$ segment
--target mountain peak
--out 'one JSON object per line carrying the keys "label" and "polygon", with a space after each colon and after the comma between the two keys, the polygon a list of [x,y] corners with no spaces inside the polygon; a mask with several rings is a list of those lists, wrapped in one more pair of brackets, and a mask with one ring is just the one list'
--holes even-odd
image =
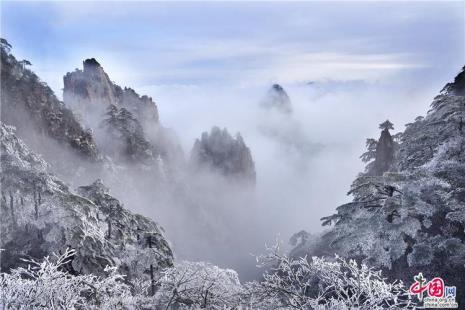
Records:
{"label": "mountain peak", "polygon": [[262,101],[261,106],[269,110],[277,109],[280,112],[288,114],[292,113],[292,108],[290,99],[287,93],[281,85],[277,84],[273,84],[271,88],[268,91],[264,100]]}
{"label": "mountain peak", "polygon": [[64,103],[83,116],[85,119],[94,117],[98,114],[102,114],[103,110],[109,105],[113,105],[126,108],[134,114],[142,123],[147,122],[156,125],[159,121],[158,110],[154,101],[148,96],[141,96],[135,92],[132,88],[125,87],[123,88],[111,81],[108,75],[98,61],[94,58],[88,58],[83,61],[83,70],[78,70],[67,73],[64,77],[64,91],[63,93]]}
{"label": "mountain peak", "polygon": [[278,92],[285,92],[282,86],[278,84],[273,84],[272,87],[272,89]]}
{"label": "mountain peak", "polygon": [[84,71],[95,69],[97,67],[101,68],[101,66],[99,62],[94,58],[90,58],[83,61],[83,65]]}
{"label": "mountain peak", "polygon": [[216,126],[211,129],[210,133],[206,132],[202,133],[201,138],[196,140],[191,154],[191,160],[194,165],[211,169],[227,177],[235,177],[240,179],[251,180],[255,183],[255,167],[250,150],[245,143],[242,137],[239,133],[235,137],[231,136],[226,129],[222,130]]}

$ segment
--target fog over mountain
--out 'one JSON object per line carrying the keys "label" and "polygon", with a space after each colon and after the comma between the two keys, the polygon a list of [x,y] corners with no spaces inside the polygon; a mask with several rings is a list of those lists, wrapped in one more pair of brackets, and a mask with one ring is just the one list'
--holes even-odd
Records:
{"label": "fog over mountain", "polygon": [[[187,4],[141,3],[139,9],[127,3],[86,3],[1,4],[6,12],[1,42],[1,272],[2,302],[13,308],[17,306],[100,309],[236,309],[247,306],[256,309],[384,309],[387,303],[394,309],[411,309],[423,302],[408,292],[408,286],[419,272],[429,279],[441,276],[447,284],[462,287],[465,258],[464,187],[465,78],[463,34],[464,16],[453,13],[464,4],[399,4],[395,15],[388,4],[357,4],[358,11],[347,6],[311,3],[279,4]],[[383,8],[387,14],[372,21],[371,15]],[[463,291],[457,291],[457,303],[465,303]]]}

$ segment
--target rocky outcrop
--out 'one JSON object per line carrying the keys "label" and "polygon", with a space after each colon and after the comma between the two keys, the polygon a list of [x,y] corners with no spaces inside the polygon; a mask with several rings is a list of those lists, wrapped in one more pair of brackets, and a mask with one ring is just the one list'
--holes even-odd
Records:
{"label": "rocky outcrop", "polygon": [[106,265],[116,266],[130,278],[137,277],[148,277],[151,270],[172,265],[173,255],[160,227],[149,219],[126,210],[120,202],[109,194],[109,190],[99,180],[88,186],[80,187],[75,194],[61,181],[47,172],[48,164],[37,155],[29,150],[25,144],[15,136],[13,128],[2,124],[0,140],[1,144],[1,181],[2,187],[0,227],[2,237],[0,241],[1,255],[1,270],[5,271],[22,263],[19,258],[33,257],[39,259],[54,252],[59,253],[68,247],[75,249],[76,253],[68,267],[73,274],[102,274]]}
{"label": "rocky outcrop", "polygon": [[250,150],[246,145],[241,135],[237,134],[235,138],[230,135],[226,129],[221,130],[219,127],[213,127],[210,133],[204,132],[201,137],[195,141],[191,154],[191,165],[197,168],[201,168],[210,170],[232,179],[245,180],[255,182],[256,175],[255,171],[255,167]]}
{"label": "rocky outcrop", "polygon": [[92,119],[91,113],[98,109],[106,110],[110,104],[121,108],[125,108],[135,115],[142,123],[149,122],[158,123],[159,119],[157,106],[150,97],[144,96],[140,96],[131,88],[123,88],[113,83],[101,65],[93,58],[84,60],[83,65],[83,70],[76,69],[74,72],[68,73],[63,77],[64,85],[64,89],[63,96],[64,102],[82,115],[84,119]]}
{"label": "rocky outcrop", "polygon": [[257,118],[258,129],[265,137],[271,140],[276,148],[277,155],[281,156],[297,169],[308,169],[308,159],[322,149],[322,145],[311,140],[299,121],[295,117],[290,99],[283,87],[278,84],[274,84],[268,91],[263,99],[260,103],[261,111]]}
{"label": "rocky outcrop", "polygon": [[392,164],[394,159],[394,141],[389,131],[390,129],[394,129],[392,124],[387,119],[384,123],[380,124],[381,135],[376,144],[375,159],[372,166],[372,169],[370,169],[370,173],[374,175],[381,175],[385,172],[388,171]]}
{"label": "rocky outcrop", "polygon": [[160,158],[172,169],[183,160],[184,156],[176,136],[169,130],[160,125],[157,106],[151,98],[145,95],[141,96],[130,88],[123,88],[113,83],[98,61],[92,58],[83,61],[83,70],[76,69],[74,72],[68,73],[64,76],[64,91],[63,95],[65,104],[70,107],[81,117],[85,125],[93,129],[97,142],[104,154],[112,158],[122,159],[123,161],[148,163],[153,162]]}
{"label": "rocky outcrop", "polygon": [[262,101],[261,104],[262,107],[269,110],[274,110],[278,111],[282,113],[288,114],[292,113],[292,107],[290,99],[288,95],[282,86],[278,84],[273,84],[266,96]]}
{"label": "rocky outcrop", "polygon": [[5,123],[16,127],[19,135],[29,143],[33,144],[35,149],[47,154],[47,150],[50,146],[50,139],[69,148],[74,152],[89,160],[94,161],[98,159],[98,150],[91,132],[83,128],[71,110],[67,108],[57,98],[49,87],[35,74],[26,67],[31,64],[27,60],[19,61],[11,54],[7,43],[2,43],[1,50],[1,121]]}

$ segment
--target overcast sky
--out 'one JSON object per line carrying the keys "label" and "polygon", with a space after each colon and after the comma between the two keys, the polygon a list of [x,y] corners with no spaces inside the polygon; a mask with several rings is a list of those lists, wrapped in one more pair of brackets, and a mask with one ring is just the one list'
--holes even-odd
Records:
{"label": "overcast sky", "polygon": [[419,75],[419,84],[426,80],[449,78],[463,64],[464,46],[464,2],[389,3],[347,2],[250,3],[246,2],[194,3],[135,2],[13,2],[3,1],[2,6],[2,35],[11,41],[17,54],[32,61],[36,70],[55,88],[60,87],[60,79],[64,72],[79,67],[83,58],[92,56],[101,61],[113,79],[120,83],[140,87],[155,85],[197,85],[206,83],[231,84],[261,84],[271,81],[286,83],[326,79],[380,79],[401,72]]}
{"label": "overcast sky", "polygon": [[[215,125],[242,132],[251,149],[257,165],[257,177],[263,192],[288,186],[293,198],[271,196],[276,205],[271,209],[279,216],[285,211],[293,215],[284,220],[287,226],[275,228],[285,233],[303,229],[318,230],[319,217],[332,213],[337,205],[347,200],[345,195],[353,178],[363,167],[358,157],[363,151],[365,138],[378,136],[378,124],[388,118],[396,124],[396,130],[402,130],[404,125],[418,115],[425,114],[431,101],[445,83],[451,80],[465,63],[464,30],[464,2],[389,2],[383,3],[351,2],[234,2],[174,3],[152,2],[1,2],[1,35],[13,45],[13,53],[32,62],[32,69],[61,96],[62,77],[66,72],[82,66],[82,59],[94,57],[102,64],[112,80],[123,86],[130,86],[140,93],[152,96],[158,104],[162,124],[176,130],[187,152],[194,138]],[[273,154],[254,129],[254,109],[270,85],[276,82],[282,84],[291,97],[295,113],[293,117],[309,140],[325,145],[324,151],[308,159],[308,173],[296,173],[290,162],[288,168],[276,169],[284,161]]]}

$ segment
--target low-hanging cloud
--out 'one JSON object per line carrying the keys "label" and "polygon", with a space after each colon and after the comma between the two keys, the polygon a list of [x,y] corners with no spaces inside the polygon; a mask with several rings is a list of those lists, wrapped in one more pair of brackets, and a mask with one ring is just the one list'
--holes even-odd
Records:
{"label": "low-hanging cloud", "polygon": [[[44,5],[5,3],[5,34],[14,46],[18,46],[22,56],[31,60],[34,69],[61,96],[61,77],[87,57],[97,57],[116,84],[134,87],[138,93],[152,96],[159,107],[161,124],[176,132],[187,159],[195,139],[214,126],[225,127],[232,135],[239,131],[252,152],[257,174],[257,183],[253,195],[219,181],[215,175],[196,176],[181,174],[167,183],[138,167],[128,167],[107,163],[111,169],[80,175],[75,179],[68,178],[74,187],[89,182],[100,176],[128,208],[157,220],[164,226],[179,258],[209,260],[216,264],[237,268],[243,277],[251,277],[255,264],[249,252],[261,252],[264,244],[279,234],[283,240],[303,229],[316,233],[321,231],[320,218],[334,212],[335,208],[349,199],[345,195],[354,177],[364,167],[358,157],[363,151],[365,138],[379,136],[378,123],[390,118],[397,131],[425,110],[435,94],[464,63],[457,63],[463,53],[463,28],[462,4],[378,4],[364,7],[332,3],[260,4],[186,4],[144,3],[133,7],[129,2],[114,4],[66,4],[57,2]],[[282,83],[292,100],[293,114],[287,117],[267,115],[260,107],[260,102],[272,83]],[[64,154],[56,161],[78,162]],[[45,37],[38,35],[36,31],[55,34]],[[98,141],[105,141],[106,137],[102,131]],[[81,23],[90,13],[89,23]],[[386,14],[379,16],[380,5]],[[31,57],[24,51],[34,51]],[[60,153],[58,147],[50,153]],[[11,20],[12,15],[23,17]],[[89,126],[100,126],[92,121]]]}

